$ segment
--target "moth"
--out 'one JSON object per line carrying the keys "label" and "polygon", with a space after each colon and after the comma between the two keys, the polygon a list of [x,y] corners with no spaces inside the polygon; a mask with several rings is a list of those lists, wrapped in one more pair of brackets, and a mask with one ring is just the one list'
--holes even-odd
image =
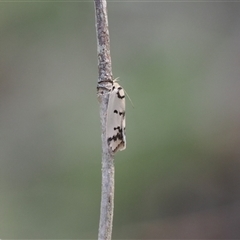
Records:
{"label": "moth", "polygon": [[120,150],[121,151],[125,149],[126,147],[126,143],[125,128],[126,124],[125,111],[125,95],[124,90],[114,79],[112,87],[109,94],[109,99],[107,111],[106,130],[107,142],[112,152],[115,153]]}

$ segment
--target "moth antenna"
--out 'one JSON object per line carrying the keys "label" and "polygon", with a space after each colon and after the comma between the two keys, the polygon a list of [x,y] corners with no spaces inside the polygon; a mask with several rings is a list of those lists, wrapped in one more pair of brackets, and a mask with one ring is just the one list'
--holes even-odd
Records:
{"label": "moth antenna", "polygon": [[119,78],[120,77],[118,77],[114,79],[113,82],[117,82]]}
{"label": "moth antenna", "polygon": [[132,106],[134,109],[134,105],[130,97],[124,88],[124,91],[126,94],[128,98],[129,99]]}

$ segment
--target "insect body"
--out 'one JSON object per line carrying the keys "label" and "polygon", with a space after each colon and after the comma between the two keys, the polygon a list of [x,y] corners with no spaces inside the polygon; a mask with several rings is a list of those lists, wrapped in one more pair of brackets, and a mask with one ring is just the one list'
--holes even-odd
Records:
{"label": "insect body", "polygon": [[110,94],[109,99],[107,113],[106,133],[107,139],[108,144],[112,152],[114,153],[120,150],[120,151],[125,149],[126,147],[125,125],[125,94],[123,88],[115,81],[114,80],[113,83],[112,88],[109,94]]}

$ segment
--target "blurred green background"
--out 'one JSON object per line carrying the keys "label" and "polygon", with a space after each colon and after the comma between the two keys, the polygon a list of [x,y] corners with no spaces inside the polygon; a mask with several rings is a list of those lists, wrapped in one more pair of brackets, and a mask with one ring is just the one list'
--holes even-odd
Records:
{"label": "blurred green background", "polygon": [[[115,204],[113,239],[212,238],[240,238],[240,66],[240,3],[198,2],[111,2],[108,6],[112,61],[114,77],[120,77],[120,83],[131,96],[135,109],[127,99],[127,149],[117,154],[115,159],[116,173]],[[0,187],[0,238],[96,239],[98,230],[101,182],[101,146],[99,108],[96,95],[97,73],[97,52],[94,9],[93,1],[85,2],[19,2],[1,2],[0,15]]]}

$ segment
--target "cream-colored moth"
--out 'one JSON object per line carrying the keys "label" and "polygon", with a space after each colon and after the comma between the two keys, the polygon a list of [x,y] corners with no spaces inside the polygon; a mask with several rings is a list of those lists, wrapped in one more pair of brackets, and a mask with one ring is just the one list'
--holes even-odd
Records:
{"label": "cream-colored moth", "polygon": [[113,153],[123,150],[126,148],[125,123],[125,94],[123,89],[114,79],[112,87],[109,94],[109,99],[107,113],[106,131],[107,141],[110,148]]}

